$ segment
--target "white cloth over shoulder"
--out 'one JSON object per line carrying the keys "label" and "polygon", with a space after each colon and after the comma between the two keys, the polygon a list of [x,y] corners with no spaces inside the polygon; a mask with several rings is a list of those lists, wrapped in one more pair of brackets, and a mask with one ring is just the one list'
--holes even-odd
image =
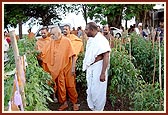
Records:
{"label": "white cloth over shoulder", "polygon": [[94,62],[96,57],[99,55],[108,51],[111,51],[111,49],[108,41],[102,34],[98,32],[96,36],[94,38],[90,37],[87,42],[86,46],[86,50],[85,55],[83,62],[83,71],[84,71]]}

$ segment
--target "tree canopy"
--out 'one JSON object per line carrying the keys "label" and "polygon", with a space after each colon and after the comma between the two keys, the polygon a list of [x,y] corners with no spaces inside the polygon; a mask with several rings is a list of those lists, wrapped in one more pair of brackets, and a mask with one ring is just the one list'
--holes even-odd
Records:
{"label": "tree canopy", "polygon": [[[143,18],[144,20],[144,16],[142,16],[143,13],[153,9],[154,4],[88,4],[89,9],[88,11],[88,15],[90,19],[92,19],[94,18],[99,22],[104,25],[104,24],[108,24],[110,26],[114,26],[118,27],[121,26],[121,20],[124,19],[129,20],[135,16],[136,18],[137,19],[141,21]],[[102,18],[103,16],[104,18],[104,19]]]}
{"label": "tree canopy", "polygon": [[154,4],[4,4],[4,26],[7,30],[8,27],[16,27],[18,23],[24,23],[30,19],[31,18],[39,19],[42,20],[38,23],[41,25],[51,25],[58,22],[62,20],[63,16],[65,16],[70,12],[76,12],[76,14],[81,11],[86,22],[87,24],[87,20],[89,17],[92,21],[94,18],[95,22],[99,22],[103,25],[107,24],[110,26],[120,27],[121,25],[121,21],[122,19],[129,20],[134,17],[136,17],[136,20],[142,22],[148,20],[149,14],[148,16],[149,11],[153,9]]}
{"label": "tree canopy", "polygon": [[16,27],[20,19],[23,23],[25,22],[29,19],[33,17],[36,19],[39,19],[40,17],[41,21],[40,24],[46,26],[46,25],[50,25],[61,20],[62,20],[62,16],[69,12],[70,8],[70,6],[65,4],[5,4],[4,7],[4,22],[5,20],[4,27],[7,28],[9,27],[7,26]]}

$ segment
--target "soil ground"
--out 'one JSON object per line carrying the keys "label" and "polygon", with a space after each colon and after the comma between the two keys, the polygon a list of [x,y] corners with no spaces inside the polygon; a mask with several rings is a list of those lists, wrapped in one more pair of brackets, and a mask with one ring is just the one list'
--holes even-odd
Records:
{"label": "soil ground", "polygon": [[[79,111],[91,111],[88,107],[86,99],[87,94],[86,96],[86,89],[80,87],[80,84],[77,84],[78,99],[78,103],[80,104]],[[113,108],[108,97],[109,97],[109,95],[107,92],[107,99],[106,104],[104,110],[105,111],[115,111],[119,110],[116,106],[115,109]],[[48,103],[49,109],[52,111],[57,111],[60,105],[59,103],[50,103],[52,102]],[[73,107],[71,102],[68,100],[68,103],[69,107],[64,111],[73,111],[73,108],[71,107]]]}

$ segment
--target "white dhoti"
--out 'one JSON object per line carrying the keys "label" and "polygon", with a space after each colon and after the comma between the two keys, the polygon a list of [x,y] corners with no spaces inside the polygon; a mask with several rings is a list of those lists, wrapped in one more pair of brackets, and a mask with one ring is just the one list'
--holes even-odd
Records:
{"label": "white dhoti", "polygon": [[109,52],[111,51],[108,40],[101,34],[100,33],[96,33],[98,34],[93,38],[89,38],[87,42],[85,56],[83,62],[83,71],[87,70],[86,71],[87,88],[88,88],[86,92],[87,92],[87,102],[90,109],[94,111],[102,111],[104,108],[106,102],[106,98],[107,82],[108,79],[107,76],[108,67],[106,70],[106,77],[104,82],[101,82],[100,79],[101,71],[102,73],[103,60],[98,61],[95,63],[94,63],[97,56],[107,52]]}
{"label": "white dhoti", "polygon": [[102,65],[103,61],[101,61],[103,60],[99,61],[90,66],[87,70],[87,78],[86,76],[87,84],[87,102],[90,109],[94,111],[103,111],[106,101],[106,97],[107,83],[107,70],[106,73],[106,81],[102,82],[100,80],[100,76],[102,68]]}

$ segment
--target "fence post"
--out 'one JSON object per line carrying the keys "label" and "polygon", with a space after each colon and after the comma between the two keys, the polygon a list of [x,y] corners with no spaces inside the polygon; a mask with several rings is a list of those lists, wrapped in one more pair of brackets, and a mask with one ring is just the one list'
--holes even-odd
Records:
{"label": "fence post", "polygon": [[10,35],[12,48],[14,53],[14,55],[16,67],[17,81],[18,81],[19,89],[22,99],[23,106],[25,107],[26,106],[25,99],[24,86],[24,84],[23,80],[25,80],[25,72],[23,75],[24,69],[23,70],[22,60],[23,62],[22,56],[19,56],[19,52],[18,48],[17,43],[15,32],[16,31],[10,31]]}

